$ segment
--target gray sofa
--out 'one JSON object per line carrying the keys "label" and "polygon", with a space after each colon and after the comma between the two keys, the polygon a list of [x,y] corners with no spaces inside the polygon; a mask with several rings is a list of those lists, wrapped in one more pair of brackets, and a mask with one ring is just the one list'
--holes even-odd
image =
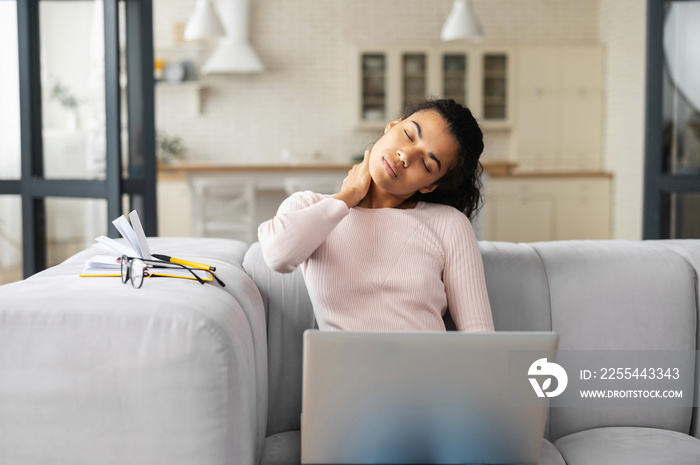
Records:
{"label": "gray sofa", "polygon": [[[88,250],[23,282],[0,287],[0,464],[72,463],[298,464],[300,452],[302,333],[316,324],[300,271],[285,275],[271,271],[263,261],[259,246],[220,239],[153,239],[151,250],[214,264],[226,288],[164,278],[149,278],[140,290],[131,289],[114,278],[78,278],[83,262],[96,251]],[[579,241],[524,244],[480,242],[496,331],[554,330],[560,334],[560,350],[634,350],[694,352],[700,346],[698,327],[700,241]],[[700,464],[700,420],[697,405],[700,398],[700,370],[695,359],[695,373],[687,373],[693,403],[684,407],[550,408],[540,464]]]}

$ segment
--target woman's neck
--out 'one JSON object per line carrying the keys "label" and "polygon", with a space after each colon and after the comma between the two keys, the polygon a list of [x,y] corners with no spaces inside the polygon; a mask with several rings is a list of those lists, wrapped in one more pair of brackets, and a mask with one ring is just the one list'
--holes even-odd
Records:
{"label": "woman's neck", "polygon": [[372,180],[367,194],[360,202],[357,206],[364,208],[368,208],[372,209],[383,208],[412,209],[416,206],[417,202],[409,197],[402,197],[391,194],[381,189]]}

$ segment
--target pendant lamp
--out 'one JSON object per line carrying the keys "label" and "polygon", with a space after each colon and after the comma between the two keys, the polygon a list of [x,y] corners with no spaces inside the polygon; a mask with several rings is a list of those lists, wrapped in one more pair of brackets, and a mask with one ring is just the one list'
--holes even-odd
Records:
{"label": "pendant lamp", "polygon": [[184,40],[191,40],[206,39],[220,37],[225,36],[225,31],[223,26],[212,5],[211,0],[197,0],[194,10],[186,25],[184,32]]}
{"label": "pendant lamp", "polygon": [[219,6],[222,20],[227,35],[220,40],[216,48],[202,68],[203,74],[232,74],[261,73],[265,68],[248,40],[249,32],[250,0],[220,0]]}
{"label": "pendant lamp", "polygon": [[472,5],[471,0],[455,0],[451,11],[443,26],[441,33],[441,38],[443,41],[462,40],[468,40],[474,42],[479,42],[483,41],[483,31],[480,22]]}

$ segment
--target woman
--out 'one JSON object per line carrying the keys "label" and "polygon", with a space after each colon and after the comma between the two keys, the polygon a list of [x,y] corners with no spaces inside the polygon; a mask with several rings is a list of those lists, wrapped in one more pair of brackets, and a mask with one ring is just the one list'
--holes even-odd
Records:
{"label": "woman", "polygon": [[469,220],[478,208],[480,199],[479,158],[483,150],[483,135],[470,111],[451,100],[427,100],[406,108],[401,119],[388,123],[383,135],[365,155],[364,160],[351,169],[339,193],[331,196],[307,192],[297,193],[285,200],[274,218],[260,225],[258,232],[264,258],[272,270],[290,272],[301,266],[320,330],[445,330],[443,316],[448,307],[458,331],[494,331],[480,252]]}

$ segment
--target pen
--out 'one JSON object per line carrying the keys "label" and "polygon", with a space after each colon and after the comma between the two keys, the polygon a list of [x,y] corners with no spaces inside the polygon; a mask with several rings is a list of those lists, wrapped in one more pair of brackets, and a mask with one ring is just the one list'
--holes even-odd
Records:
{"label": "pen", "polygon": [[165,255],[159,254],[151,254],[155,258],[167,262],[179,264],[193,268],[211,271],[216,271],[216,267],[208,265],[176,258]]}

